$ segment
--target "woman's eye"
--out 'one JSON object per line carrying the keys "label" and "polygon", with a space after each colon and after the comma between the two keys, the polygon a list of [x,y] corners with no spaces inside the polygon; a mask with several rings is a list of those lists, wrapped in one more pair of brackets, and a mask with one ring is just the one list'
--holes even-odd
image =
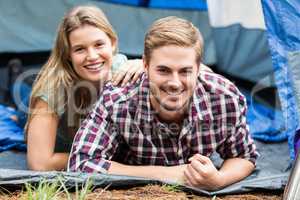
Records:
{"label": "woman's eye", "polygon": [[73,51],[78,52],[80,52],[84,50],[83,48],[77,48]]}
{"label": "woman's eye", "polygon": [[100,47],[104,46],[104,43],[98,43],[94,46],[99,47]]}

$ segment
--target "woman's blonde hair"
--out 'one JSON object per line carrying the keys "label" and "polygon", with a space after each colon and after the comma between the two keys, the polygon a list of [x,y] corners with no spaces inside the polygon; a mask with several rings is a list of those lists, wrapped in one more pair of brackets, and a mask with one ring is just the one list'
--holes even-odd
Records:
{"label": "woman's blonde hair", "polygon": [[184,19],[178,17],[172,16],[162,18],[154,22],[148,31],[145,36],[144,45],[144,57],[147,64],[149,64],[153,50],[157,49],[157,48],[169,45],[174,45],[184,47],[194,47],[196,54],[196,61],[198,65],[200,64],[202,55],[203,47],[203,39],[201,34],[199,30],[190,22]]}
{"label": "woman's blonde hair", "polygon": [[[37,99],[39,98],[40,94],[46,94],[49,100],[53,103],[51,112],[57,113],[57,111],[62,107],[66,111],[69,98],[67,90],[71,88],[79,81],[83,81],[74,70],[70,60],[70,49],[69,36],[71,32],[85,25],[91,25],[97,27],[107,34],[111,41],[116,47],[113,53],[115,54],[117,50],[117,43],[118,39],[114,30],[102,10],[92,5],[86,5],[84,6],[76,6],[66,13],[58,27],[55,43],[48,61],[44,64],[36,78],[32,91],[30,99],[28,118],[25,128],[25,132],[27,131],[27,127],[34,113],[34,107]],[[80,107],[87,107],[91,99],[84,89],[76,92],[75,98],[76,104]]]}

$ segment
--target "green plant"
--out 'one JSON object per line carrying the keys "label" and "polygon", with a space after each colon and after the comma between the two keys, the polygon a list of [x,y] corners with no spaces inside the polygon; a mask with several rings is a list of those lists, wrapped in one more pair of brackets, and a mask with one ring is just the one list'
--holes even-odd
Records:
{"label": "green plant", "polygon": [[173,192],[177,192],[182,191],[180,189],[180,185],[178,184],[171,184],[173,185],[169,184],[165,184],[161,186],[163,187],[162,188],[167,191]]}
{"label": "green plant", "polygon": [[92,179],[87,179],[87,180],[82,186],[81,190],[79,192],[78,185],[77,183],[75,186],[76,190],[75,195],[76,196],[75,199],[80,200],[84,200],[88,194],[92,192],[93,188],[92,186],[93,184],[91,180]]}
{"label": "green plant", "polygon": [[65,194],[67,200],[73,200],[72,196],[73,196],[75,195],[74,199],[78,200],[82,200],[86,199],[87,195],[93,190],[92,185],[93,185],[92,180],[91,182],[89,178],[84,184],[83,183],[81,188],[79,188],[78,184],[75,184],[75,193],[76,194],[72,195],[67,187],[63,178],[59,176],[52,182],[50,182],[44,179],[40,181],[37,187],[31,184],[27,183],[25,185],[26,192],[28,200],[52,200],[61,199],[64,193],[64,196]]}
{"label": "green plant", "polygon": [[61,188],[59,184],[58,180],[53,181],[55,182],[50,182],[45,179],[42,179],[36,188],[32,184],[26,183],[25,186],[26,191],[28,200],[51,200],[58,199],[58,197],[61,193]]}

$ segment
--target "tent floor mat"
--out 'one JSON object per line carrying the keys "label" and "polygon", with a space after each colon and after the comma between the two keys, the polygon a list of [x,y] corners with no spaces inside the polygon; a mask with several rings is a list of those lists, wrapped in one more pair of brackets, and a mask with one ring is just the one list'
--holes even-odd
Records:
{"label": "tent floor mat", "polygon": [[[165,184],[166,182],[136,177],[102,174],[90,174],[52,171],[48,172],[39,172],[28,170],[26,166],[26,154],[23,152],[8,151],[0,153],[0,187],[6,187],[19,186],[29,182],[30,183],[36,183],[44,179],[51,181],[53,181],[60,177],[64,180],[67,185],[71,187],[83,183],[88,179],[92,179],[94,186],[105,187],[109,185],[112,187],[131,187],[140,185],[155,184]],[[258,158],[256,170],[248,177],[244,180],[218,191],[210,192],[186,186],[181,186],[182,190],[196,193],[209,195],[224,194],[232,194],[265,190],[270,191],[279,190],[283,190],[288,178],[290,172],[288,169],[290,164],[289,153],[287,142],[269,144],[256,141],[260,157]],[[218,157],[213,156],[212,160],[216,165],[220,165],[221,161]]]}

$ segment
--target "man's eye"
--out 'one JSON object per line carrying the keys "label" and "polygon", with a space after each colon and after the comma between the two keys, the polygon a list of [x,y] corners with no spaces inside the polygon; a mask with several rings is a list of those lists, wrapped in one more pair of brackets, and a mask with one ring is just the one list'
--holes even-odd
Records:
{"label": "man's eye", "polygon": [[169,72],[165,69],[158,69],[159,72],[164,73],[166,73]]}
{"label": "man's eye", "polygon": [[182,71],[181,74],[186,75],[188,75],[192,73],[192,71],[190,70],[184,70],[186,71]]}

